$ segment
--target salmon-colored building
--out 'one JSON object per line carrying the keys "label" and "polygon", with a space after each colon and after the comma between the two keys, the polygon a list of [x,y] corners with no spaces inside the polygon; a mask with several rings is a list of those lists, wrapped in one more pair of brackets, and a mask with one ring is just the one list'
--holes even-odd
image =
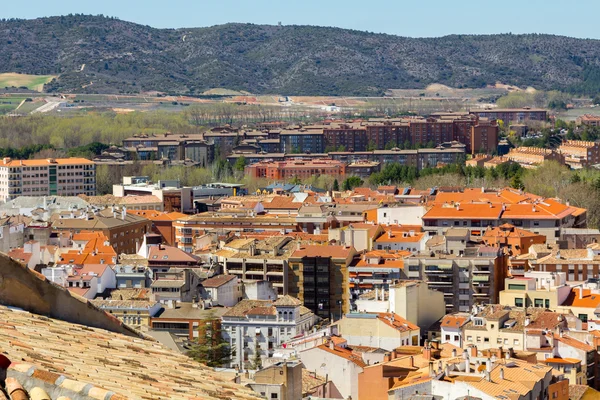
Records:
{"label": "salmon-colored building", "polygon": [[346,173],[346,164],[339,161],[328,159],[324,159],[306,160],[299,159],[290,161],[274,162],[261,162],[250,165],[245,168],[245,174],[253,178],[265,178],[275,180],[281,180],[290,179],[296,177],[302,179],[307,179],[313,176],[325,175],[336,176],[344,176]]}
{"label": "salmon-colored building", "polygon": [[532,232],[528,230],[518,228],[510,224],[506,223],[498,227],[489,227],[484,233],[482,237],[483,242],[488,246],[493,247],[505,248],[511,255],[518,255],[527,253],[531,245],[538,244],[546,244],[546,236]]}

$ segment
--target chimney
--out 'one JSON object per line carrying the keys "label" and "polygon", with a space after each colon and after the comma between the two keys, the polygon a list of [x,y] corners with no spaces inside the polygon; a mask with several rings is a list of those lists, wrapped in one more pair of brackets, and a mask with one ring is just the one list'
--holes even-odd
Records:
{"label": "chimney", "polygon": [[446,364],[444,372],[447,378],[450,374],[450,369],[448,364]]}
{"label": "chimney", "polygon": [[505,379],[504,376],[504,369],[502,368],[500,368],[500,380],[504,380]]}
{"label": "chimney", "polygon": [[[410,356],[409,359],[410,363],[410,367],[415,367],[414,361],[414,357],[412,356]],[[393,351],[393,355],[395,356],[395,351]],[[395,359],[397,357],[394,357],[394,358]]]}
{"label": "chimney", "polygon": [[329,347],[332,351],[333,349],[334,351],[335,347],[333,340],[330,340],[329,343]]}
{"label": "chimney", "polygon": [[452,349],[452,357],[457,357],[457,353],[456,349]]}
{"label": "chimney", "polygon": [[433,361],[430,361],[429,364],[429,376],[431,377],[435,376],[434,366],[433,365]]}
{"label": "chimney", "polygon": [[431,348],[427,343],[423,349],[422,355],[425,360],[431,360],[432,358],[432,353]]}
{"label": "chimney", "polygon": [[477,357],[477,347],[475,346],[471,346],[470,349],[471,353],[471,357]]}
{"label": "chimney", "polygon": [[491,382],[491,376],[490,372],[486,370],[485,373],[485,379],[489,382]]}
{"label": "chimney", "polygon": [[583,297],[583,289],[580,285],[577,289],[579,290],[579,299],[582,299]]}
{"label": "chimney", "polygon": [[387,233],[388,238],[391,238],[392,236],[392,232],[388,230]]}
{"label": "chimney", "polygon": [[492,363],[490,358],[488,357],[486,361],[486,372],[489,373],[491,372],[492,368]]}
{"label": "chimney", "polygon": [[126,218],[126,207],[123,207],[122,210],[122,220],[125,220]]}
{"label": "chimney", "polygon": [[[397,354],[396,350],[392,350],[391,355],[391,360],[395,360],[397,358]],[[414,364],[412,359],[412,355],[411,357],[411,366],[415,365]]]}

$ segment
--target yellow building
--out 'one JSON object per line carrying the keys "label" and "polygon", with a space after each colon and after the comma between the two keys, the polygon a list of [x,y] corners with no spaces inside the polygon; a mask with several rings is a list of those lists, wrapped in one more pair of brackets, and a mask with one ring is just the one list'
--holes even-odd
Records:
{"label": "yellow building", "polygon": [[563,273],[539,272],[532,271],[526,273],[521,277],[510,277],[505,280],[505,289],[499,293],[499,304],[514,307],[541,307],[552,310],[557,310],[567,299],[571,292],[571,287],[566,284],[566,275]]}

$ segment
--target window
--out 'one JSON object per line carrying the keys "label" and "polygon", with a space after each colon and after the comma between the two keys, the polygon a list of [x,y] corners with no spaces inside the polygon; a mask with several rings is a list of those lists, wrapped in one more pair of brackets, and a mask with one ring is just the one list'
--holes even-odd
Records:
{"label": "window", "polygon": [[582,322],[587,323],[588,319],[588,315],[586,314],[579,314],[578,317]]}
{"label": "window", "polygon": [[278,397],[277,393],[272,393],[271,395],[271,399],[277,399]]}
{"label": "window", "polygon": [[459,341],[459,336],[458,335],[454,335],[454,341]]}
{"label": "window", "polygon": [[476,341],[477,343],[481,343],[481,337],[479,336],[477,336]]}
{"label": "window", "polygon": [[537,298],[535,299],[534,300],[534,306],[537,307],[543,307],[543,299],[539,299]]}
{"label": "window", "polygon": [[[467,336],[466,340],[469,342],[473,341],[472,340],[472,336]],[[600,349],[600,346],[599,347]]]}
{"label": "window", "polygon": [[488,337],[484,337],[484,343],[489,343],[489,338]]}
{"label": "window", "polygon": [[549,299],[545,299],[545,308],[550,308],[550,301]]}
{"label": "window", "polygon": [[513,345],[519,345],[519,339],[514,339],[513,341]]}
{"label": "window", "polygon": [[523,298],[515,298],[515,306],[518,307],[523,307]]}
{"label": "window", "polygon": [[445,335],[445,339],[446,341],[450,341],[450,335],[446,334],[448,335]]}
{"label": "window", "polygon": [[508,287],[509,290],[526,290],[526,285],[524,284],[509,284]]}

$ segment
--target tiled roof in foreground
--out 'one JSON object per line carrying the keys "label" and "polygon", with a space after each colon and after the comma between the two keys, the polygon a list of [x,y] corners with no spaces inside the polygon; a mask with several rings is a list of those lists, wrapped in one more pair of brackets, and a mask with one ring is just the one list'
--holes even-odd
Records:
{"label": "tiled roof in foreground", "polygon": [[110,400],[135,399],[257,399],[252,391],[234,383],[210,369],[181,354],[172,351],[157,342],[110,332],[105,330],[78,325],[0,306],[0,359],[5,355],[12,363],[7,374],[24,384],[35,377],[38,385],[42,382],[52,399],[51,391],[71,390],[71,397],[78,393],[80,397]]}

